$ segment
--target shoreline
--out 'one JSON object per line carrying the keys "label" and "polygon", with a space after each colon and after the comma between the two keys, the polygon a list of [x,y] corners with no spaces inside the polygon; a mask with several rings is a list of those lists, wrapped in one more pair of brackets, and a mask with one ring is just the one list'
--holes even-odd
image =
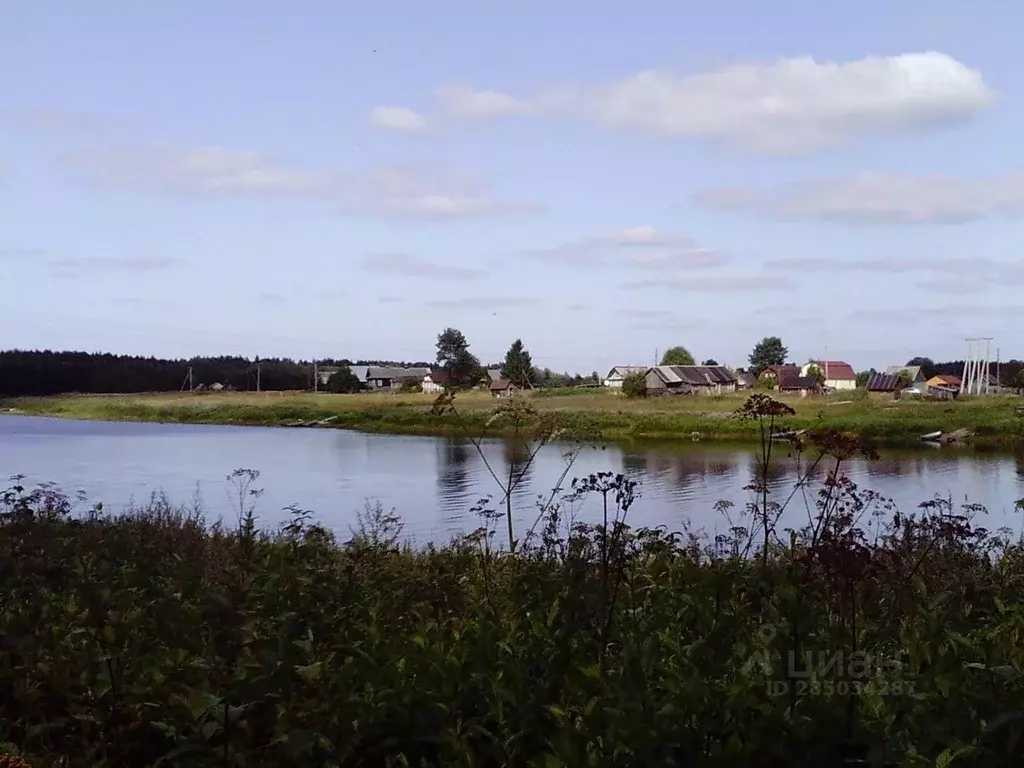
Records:
{"label": "shoreline", "polygon": [[[353,395],[266,392],[192,395],[185,393],[66,395],[0,400],[0,414],[51,417],[99,421],[299,428],[344,429],[383,434],[443,437],[506,438],[514,435],[516,430],[487,423],[499,401],[477,393],[459,394],[455,400],[461,418],[430,413],[434,396],[365,393]],[[663,441],[678,443],[703,442],[737,444],[758,442],[758,425],[737,419],[733,414],[747,399],[742,395],[678,399],[625,400],[620,394],[590,393],[564,396],[532,396],[528,401],[539,414],[551,417],[558,428],[595,442]],[[967,445],[982,448],[1015,448],[1024,445],[1024,416],[1016,411],[1024,405],[1020,397],[995,397],[950,403],[857,401],[829,402],[827,398],[785,400],[797,413],[778,422],[785,429],[832,429],[857,434],[881,448],[922,446],[921,436],[935,431],[969,430],[974,436]]]}

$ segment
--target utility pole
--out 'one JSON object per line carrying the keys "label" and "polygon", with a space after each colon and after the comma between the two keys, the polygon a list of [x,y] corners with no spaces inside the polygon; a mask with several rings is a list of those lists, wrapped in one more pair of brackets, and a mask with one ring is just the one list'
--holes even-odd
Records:
{"label": "utility pole", "polygon": [[257,364],[257,376],[256,380],[257,386],[257,393],[261,392],[261,363],[259,360],[258,355],[256,360]]}
{"label": "utility pole", "polygon": [[192,366],[189,366],[185,379],[182,385],[181,389],[184,390],[186,383],[188,386],[188,391],[191,392],[193,391],[193,370]]}
{"label": "utility pole", "polygon": [[314,393],[318,393],[318,367],[316,359],[314,357],[313,364],[313,375]]}

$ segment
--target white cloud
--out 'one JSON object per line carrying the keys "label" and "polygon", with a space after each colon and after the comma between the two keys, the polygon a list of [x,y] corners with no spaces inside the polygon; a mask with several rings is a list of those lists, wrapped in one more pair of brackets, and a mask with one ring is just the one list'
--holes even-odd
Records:
{"label": "white cloud", "polygon": [[751,213],[779,219],[814,219],[852,224],[954,224],[995,217],[1018,218],[1024,215],[1024,173],[990,178],[969,178],[935,174],[894,174],[865,172],[846,179],[825,179],[788,185],[772,191],[745,189],[727,189],[707,190],[697,194],[695,200],[704,205],[722,210]]}
{"label": "white cloud", "polygon": [[360,266],[364,271],[418,278],[462,281],[479,279],[487,276],[487,272],[482,269],[437,263],[404,254],[372,254],[362,259]]}
{"label": "white cloud", "polygon": [[462,84],[444,85],[437,89],[437,96],[445,110],[456,117],[482,119],[513,115],[526,115],[539,113],[538,106],[528,101],[518,99],[503,93]]}
{"label": "white cloud", "polygon": [[428,130],[429,124],[425,117],[411,109],[403,107],[379,106],[373,109],[371,113],[371,120],[374,125],[380,128],[400,133],[415,134],[424,132]]}
{"label": "white cloud", "polygon": [[52,260],[48,263],[51,268],[58,271],[83,269],[91,271],[119,271],[142,272],[160,271],[175,268],[184,264],[184,260],[167,257],[131,257],[127,258],[109,257],[86,257],[82,258],[65,258]]}
{"label": "white cloud", "polygon": [[85,180],[102,185],[157,193],[196,196],[267,197],[319,200],[335,206],[342,212],[355,215],[433,219],[447,219],[500,214],[533,213],[543,209],[537,202],[496,199],[479,180],[465,174],[447,174],[411,166],[379,166],[353,173],[304,170],[289,167],[267,155],[255,151],[213,147],[185,148],[174,147],[95,148],[72,153],[64,158],[66,166]]}
{"label": "white cloud", "polygon": [[524,255],[534,260],[586,268],[601,266],[611,266],[666,269],[717,267],[727,263],[729,257],[723,251],[699,246],[689,237],[664,233],[649,225],[639,225],[603,235],[569,242],[552,248],[529,250]]}
{"label": "white cloud", "polygon": [[848,62],[820,62],[808,57],[782,59],[772,63],[735,64],[713,72],[682,76],[662,70],[647,70],[612,83],[554,89],[526,98],[463,84],[444,86],[437,91],[443,107],[456,118],[479,119],[513,115],[573,115],[664,139],[709,139],[744,148],[754,153],[782,155],[803,154],[870,136],[891,135],[921,131],[964,119],[993,104],[996,96],[979,72],[943,53],[930,51],[884,57],[874,56]]}
{"label": "white cloud", "polygon": [[766,290],[781,290],[790,287],[790,281],[777,277],[755,274],[735,274],[731,275],[696,275],[673,279],[648,279],[624,283],[621,287],[626,290],[667,289],[674,291],[688,293],[710,293],[755,292]]}
{"label": "white cloud", "polygon": [[[826,273],[830,274],[857,273],[895,275],[931,274],[948,283],[963,284],[965,279],[976,283],[987,282],[990,287],[1024,282],[1024,264],[1018,261],[1009,262],[983,257],[897,257],[851,260],[833,259],[822,257],[794,257],[767,261],[764,265],[765,269],[803,273]],[[929,283],[925,280],[920,286],[927,288]]]}
{"label": "white cloud", "polygon": [[520,308],[535,306],[541,303],[540,299],[529,297],[502,296],[496,297],[475,296],[458,299],[440,299],[426,302],[427,307],[442,309],[462,309],[475,311]]}

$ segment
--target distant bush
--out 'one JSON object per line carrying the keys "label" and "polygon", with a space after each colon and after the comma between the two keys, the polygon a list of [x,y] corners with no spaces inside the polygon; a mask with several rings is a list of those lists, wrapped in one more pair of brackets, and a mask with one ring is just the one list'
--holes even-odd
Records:
{"label": "distant bush", "polygon": [[623,379],[622,392],[627,398],[646,397],[647,393],[646,378],[644,373],[633,373]]}

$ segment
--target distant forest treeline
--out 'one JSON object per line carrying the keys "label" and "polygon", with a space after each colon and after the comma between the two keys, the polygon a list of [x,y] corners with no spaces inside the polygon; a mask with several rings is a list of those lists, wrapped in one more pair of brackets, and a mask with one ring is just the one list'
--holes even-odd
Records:
{"label": "distant forest treeline", "polygon": [[[238,356],[198,357],[187,360],[170,360],[148,357],[64,351],[34,351],[14,350],[0,352],[0,396],[38,396],[67,393],[120,393],[176,391],[187,387],[187,375],[191,366],[194,386],[219,384],[241,391],[256,391],[259,374],[259,388],[266,390],[313,390],[313,365],[311,361],[271,358],[256,360]],[[431,363],[423,361],[321,359],[316,362],[322,367],[346,365],[354,367],[370,365],[430,367]],[[538,384],[548,386],[563,386],[595,381],[591,378],[566,374],[558,374],[546,369],[537,372]]]}
{"label": "distant forest treeline", "polygon": [[[191,366],[193,383],[209,385],[216,383],[242,391],[257,389],[257,374],[260,388],[266,390],[300,390],[313,388],[313,364],[309,361],[273,358],[254,360],[236,356],[199,357],[188,360],[169,360],[147,357],[60,351],[15,351],[0,351],[0,396],[25,396],[67,393],[118,393],[172,391],[187,387],[186,377]],[[318,360],[319,366],[352,365],[405,365],[395,361]],[[426,367],[427,363],[418,362],[412,364]]]}

